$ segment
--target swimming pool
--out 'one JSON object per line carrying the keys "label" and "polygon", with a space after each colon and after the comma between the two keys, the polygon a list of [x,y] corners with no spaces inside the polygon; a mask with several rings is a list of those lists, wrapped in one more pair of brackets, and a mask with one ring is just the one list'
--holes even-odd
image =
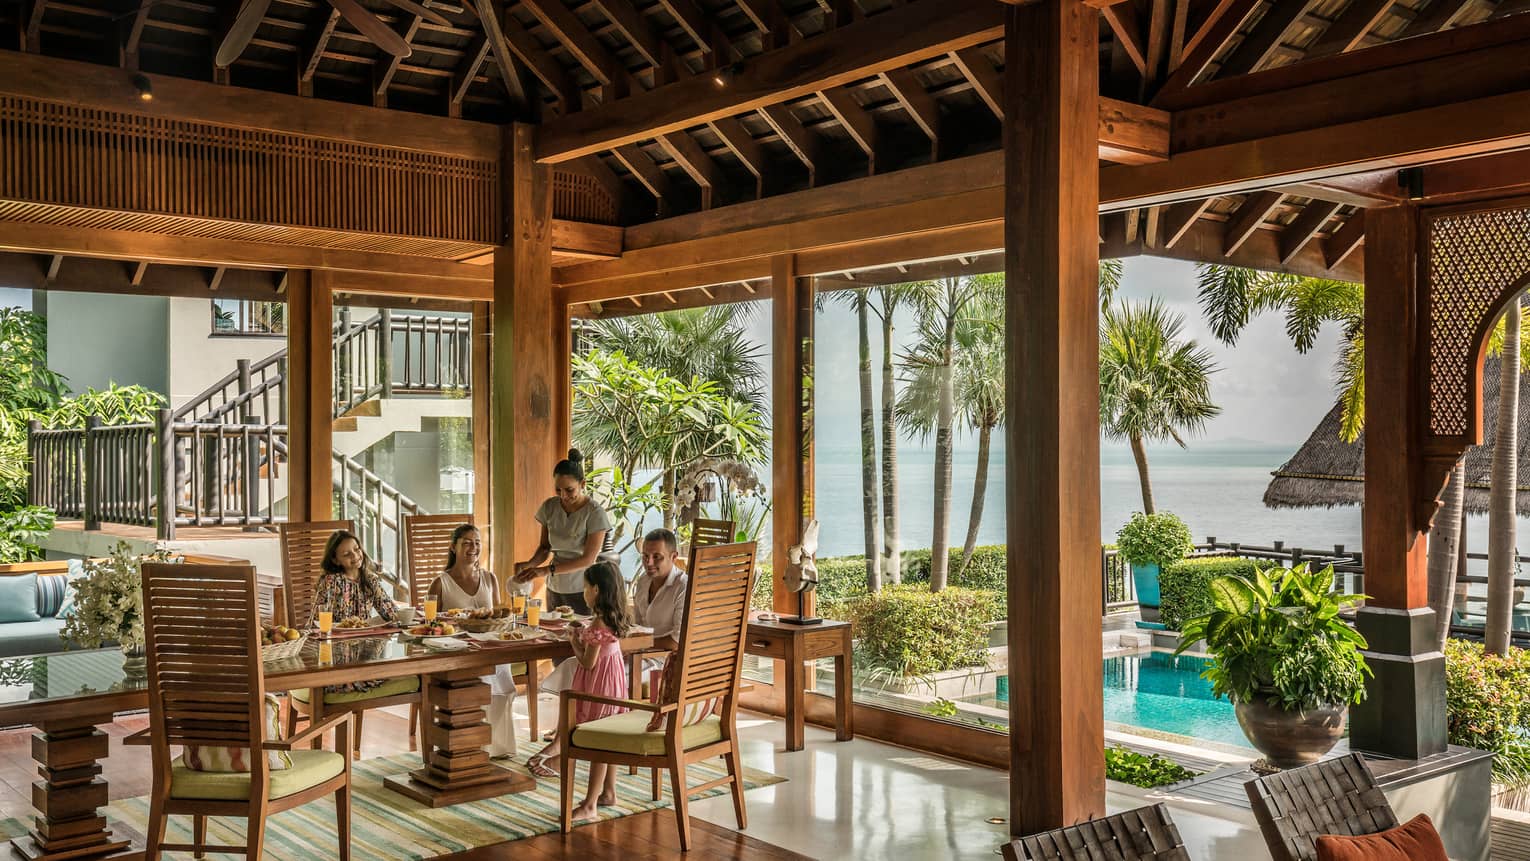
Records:
{"label": "swimming pool", "polygon": [[[1107,658],[1103,660],[1104,702],[1105,722],[1252,749],[1237,722],[1234,708],[1229,701],[1213,697],[1211,683],[1199,676],[1209,662],[1207,658],[1189,655],[1175,656],[1168,652],[1152,652]],[[1007,704],[1007,678],[1001,677],[997,693],[963,699],[974,704],[1002,707]]]}

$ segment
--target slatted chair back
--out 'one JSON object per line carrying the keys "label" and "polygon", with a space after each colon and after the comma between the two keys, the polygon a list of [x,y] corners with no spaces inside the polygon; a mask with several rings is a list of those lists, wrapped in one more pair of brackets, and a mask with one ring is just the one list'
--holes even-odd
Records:
{"label": "slatted chair back", "polygon": [[697,519],[692,522],[691,543],[692,547],[731,543],[734,537],[734,529],[735,525],[733,520],[719,520]]}
{"label": "slatted chair back", "polygon": [[1310,861],[1317,858],[1316,838],[1325,834],[1353,836],[1372,834],[1398,826],[1398,819],[1363,758],[1357,754],[1350,755],[1268,775],[1246,783],[1245,788],[1267,845],[1276,861]]}
{"label": "slatted chair back", "polygon": [[689,586],[675,678],[681,681],[667,697],[673,696],[683,712],[688,703],[721,698],[725,708],[731,708],[738,683],[744,651],[748,605],[754,577],[757,546],[755,542],[692,546],[689,559]]}
{"label": "slatted chair back", "polygon": [[146,563],[141,567],[153,753],[158,774],[169,774],[171,745],[208,745],[249,748],[249,762],[264,775],[266,758],[259,753],[263,742],[264,686],[260,648],[256,576],[254,566]]}
{"label": "slatted chair back", "polygon": [[457,514],[415,515],[405,517],[407,572],[411,603],[418,605],[422,603],[432,583],[446,568],[453,533],[460,525],[473,525],[473,516],[467,513]]}
{"label": "slatted chair back", "polygon": [[297,627],[305,626],[312,620],[317,586],[323,571],[324,552],[330,536],[338,529],[356,533],[353,519],[315,522],[287,522],[280,527],[284,597],[288,624]]}
{"label": "slatted chair back", "polygon": [[1003,846],[1003,856],[1009,861],[1072,861],[1076,859],[1118,859],[1122,861],[1190,861],[1176,826],[1163,803],[1089,821],[1069,827],[1030,835]]}

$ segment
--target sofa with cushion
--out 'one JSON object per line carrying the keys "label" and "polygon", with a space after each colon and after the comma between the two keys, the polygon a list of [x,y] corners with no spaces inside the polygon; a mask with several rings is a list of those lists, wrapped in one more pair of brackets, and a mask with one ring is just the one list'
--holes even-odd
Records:
{"label": "sofa with cushion", "polygon": [[0,658],[59,652],[66,647],[59,633],[73,606],[73,594],[68,582],[83,575],[83,560],[70,560],[30,562],[0,565]]}

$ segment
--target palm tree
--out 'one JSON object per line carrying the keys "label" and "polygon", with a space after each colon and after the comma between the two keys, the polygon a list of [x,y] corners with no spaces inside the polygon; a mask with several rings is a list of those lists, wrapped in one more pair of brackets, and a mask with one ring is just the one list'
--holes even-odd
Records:
{"label": "palm tree", "polygon": [[858,368],[859,379],[862,482],[863,500],[863,535],[865,551],[866,580],[868,591],[875,593],[880,590],[882,583],[882,564],[879,525],[880,516],[878,490],[875,407],[872,390],[871,353],[869,334],[869,323],[871,296],[869,287],[857,290],[843,290],[830,295],[834,298],[851,306],[857,315],[859,359]]}
{"label": "palm tree", "polygon": [[1503,347],[1499,365],[1499,400],[1496,418],[1489,505],[1488,597],[1485,625],[1485,647],[1490,654],[1508,655],[1514,595],[1514,576],[1517,565],[1516,530],[1517,457],[1518,451],[1517,429],[1522,311],[1517,295],[1509,304],[1503,316]]}
{"label": "palm tree", "polygon": [[1104,309],[1100,330],[1100,425],[1109,438],[1129,441],[1138,470],[1145,514],[1155,510],[1145,446],[1146,441],[1172,440],[1184,448],[1183,432],[1197,432],[1221,410],[1210,401],[1209,375],[1215,372],[1209,352],[1190,340],[1182,340],[1183,318],[1170,313],[1155,299],[1142,304],[1123,303]]}
{"label": "palm tree", "polygon": [[914,294],[921,313],[920,339],[903,357],[906,387],[898,402],[898,413],[923,440],[934,432],[935,445],[930,590],[939,591],[947,586],[949,562],[949,530],[955,419],[957,349],[959,332],[985,293],[1002,292],[1002,274],[942,278]]}
{"label": "palm tree", "polygon": [[669,311],[593,321],[589,329],[589,347],[610,352],[620,352],[640,365],[657,369],[682,382],[688,382],[693,378],[714,383],[724,397],[749,403],[764,412],[768,407],[765,386],[767,380],[761,345],[749,339],[743,323],[755,307],[750,304],[732,304]]}
{"label": "palm tree", "polygon": [[886,581],[893,584],[901,583],[901,561],[899,528],[897,428],[894,352],[893,344],[894,316],[898,308],[927,287],[926,282],[907,284],[884,285],[876,289],[877,304],[870,306],[879,318],[882,326],[882,357],[881,380],[882,426],[881,431],[882,549],[881,572]]}
{"label": "palm tree", "polygon": [[1442,506],[1429,533],[1427,545],[1428,605],[1436,612],[1435,635],[1437,649],[1443,650],[1450,631],[1453,606],[1464,498],[1465,476],[1465,462],[1463,457],[1457,461],[1442,493]]}

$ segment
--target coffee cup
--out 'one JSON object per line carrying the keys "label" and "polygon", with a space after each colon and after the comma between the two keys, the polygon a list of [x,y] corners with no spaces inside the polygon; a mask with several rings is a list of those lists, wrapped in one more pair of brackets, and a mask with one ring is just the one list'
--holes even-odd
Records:
{"label": "coffee cup", "polygon": [[417,608],[407,605],[395,607],[395,616],[397,621],[402,624],[408,626],[414,623]]}

